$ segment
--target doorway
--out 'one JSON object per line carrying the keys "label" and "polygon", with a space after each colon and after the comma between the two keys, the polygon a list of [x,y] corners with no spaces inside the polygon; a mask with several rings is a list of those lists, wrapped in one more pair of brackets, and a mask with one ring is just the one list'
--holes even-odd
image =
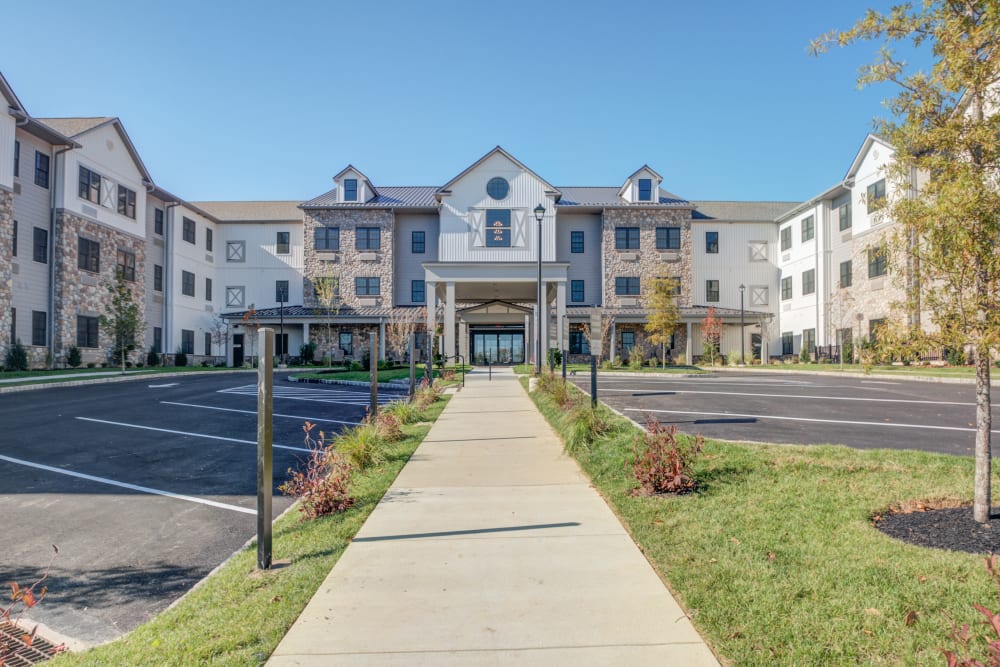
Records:
{"label": "doorway", "polygon": [[473,364],[482,365],[489,363],[497,365],[511,365],[524,363],[525,358],[524,347],[524,328],[512,328],[496,327],[488,330],[478,329],[470,329],[471,346],[470,353]]}
{"label": "doorway", "polygon": [[244,343],[244,334],[234,334],[233,339],[233,366],[237,368],[242,367],[244,362],[244,351],[243,347]]}

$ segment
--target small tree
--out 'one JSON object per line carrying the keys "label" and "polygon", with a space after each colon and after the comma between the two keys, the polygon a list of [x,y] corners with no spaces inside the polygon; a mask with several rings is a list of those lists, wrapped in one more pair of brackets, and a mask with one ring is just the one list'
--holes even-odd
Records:
{"label": "small tree", "polygon": [[386,344],[390,352],[400,359],[404,358],[408,353],[410,337],[416,332],[418,325],[426,319],[426,308],[408,308],[400,312],[398,308],[393,316],[387,321],[385,329]]}
{"label": "small tree", "polygon": [[338,313],[343,304],[340,292],[339,278],[334,276],[326,276],[313,279],[313,289],[317,301],[324,312],[326,324],[328,349],[328,365],[332,366],[334,347],[332,339],[332,320]]}
{"label": "small tree", "polygon": [[679,322],[680,318],[676,295],[677,280],[673,278],[654,278],[645,297],[645,305],[649,312],[645,326],[650,342],[660,346],[661,364],[666,367],[666,348]]}
{"label": "small tree", "polygon": [[81,353],[78,347],[74,346],[69,349],[67,356],[67,363],[71,368],[75,368],[79,367],[82,363],[82,358]]}
{"label": "small tree", "polygon": [[615,324],[616,318],[614,313],[602,312],[601,317],[601,359],[611,359],[610,353],[612,341],[612,332],[615,328]]}
{"label": "small tree", "polygon": [[215,315],[209,328],[210,337],[213,344],[217,347],[222,347],[228,342],[228,322],[219,315]]}
{"label": "small tree", "polygon": [[716,317],[714,306],[710,306],[706,316],[702,323],[702,328],[703,356],[708,356],[712,365],[714,366],[716,356],[719,352],[722,328],[722,323],[720,319]]}
{"label": "small tree", "polygon": [[111,298],[99,320],[100,326],[110,333],[115,353],[120,359],[122,375],[125,371],[128,351],[135,349],[137,336],[143,331],[145,325],[142,315],[143,305],[132,290],[130,281],[126,280],[123,271],[117,270],[114,281],[106,285]]}
{"label": "small tree", "polygon": [[247,310],[242,316],[241,321],[246,331],[247,340],[250,347],[251,358],[254,358],[256,337],[255,333],[258,327],[257,312],[253,303],[251,303]]}

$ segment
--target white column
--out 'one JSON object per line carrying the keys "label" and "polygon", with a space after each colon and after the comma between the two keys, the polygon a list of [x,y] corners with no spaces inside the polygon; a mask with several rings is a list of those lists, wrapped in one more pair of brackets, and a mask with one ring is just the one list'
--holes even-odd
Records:
{"label": "white column", "polygon": [[534,365],[538,357],[537,342],[537,329],[539,317],[538,318],[539,309],[538,304],[534,304],[531,316],[531,328],[529,348],[530,352],[529,358],[532,365]]}
{"label": "white column", "polygon": [[379,359],[383,361],[386,357],[385,322],[382,320],[380,320],[379,325]]}
{"label": "white column", "polygon": [[443,335],[445,348],[444,349],[444,355],[450,358],[454,357],[456,353],[455,321],[456,317],[455,298],[455,284],[452,280],[446,283],[446,290],[444,306],[444,330]]}
{"label": "white column", "polygon": [[566,282],[557,282],[557,320],[558,344],[560,349],[564,350],[568,348],[566,325]]}
{"label": "white column", "polygon": [[307,322],[302,324],[302,330],[303,344],[308,344],[310,341],[310,324]]}
{"label": "white column", "polygon": [[[425,290],[427,314],[426,329],[426,342],[421,356],[425,358],[428,353],[428,348],[432,343],[435,328],[437,303],[436,282],[425,282]],[[425,359],[429,363],[433,362],[433,358]]]}
{"label": "white column", "polygon": [[461,319],[458,324],[458,354],[462,355],[465,363],[469,363],[469,348],[468,323]]}
{"label": "white column", "polygon": [[539,306],[538,318],[538,322],[541,332],[542,348],[539,352],[544,367],[548,362],[548,350],[549,340],[548,321],[549,313],[547,288],[548,284],[543,281],[541,293],[542,295],[542,302]]}
{"label": "white column", "polygon": [[525,339],[524,343],[525,363],[531,364],[532,359],[531,351],[532,345],[532,341],[530,323],[530,316],[525,313],[524,320]]}
{"label": "white column", "polygon": [[686,325],[686,363],[693,366],[693,359],[692,352],[693,354],[692,335],[692,326],[691,322],[687,322]]}
{"label": "white column", "polygon": [[610,348],[609,353],[609,358],[613,365],[616,359],[616,323],[612,323],[611,327],[609,345]]}

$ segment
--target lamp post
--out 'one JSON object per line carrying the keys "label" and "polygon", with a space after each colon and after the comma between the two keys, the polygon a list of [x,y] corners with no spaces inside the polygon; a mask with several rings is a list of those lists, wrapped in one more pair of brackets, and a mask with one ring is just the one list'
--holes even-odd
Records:
{"label": "lamp post", "polygon": [[741,330],[740,334],[741,342],[741,365],[745,366],[745,356],[744,309],[744,297],[745,287],[744,283],[739,285],[740,297],[740,318]]}
{"label": "lamp post", "polygon": [[536,346],[536,374],[540,375],[542,368],[542,298],[542,223],[546,209],[539,203],[533,211],[538,225],[537,264],[537,304],[536,327],[537,335]]}

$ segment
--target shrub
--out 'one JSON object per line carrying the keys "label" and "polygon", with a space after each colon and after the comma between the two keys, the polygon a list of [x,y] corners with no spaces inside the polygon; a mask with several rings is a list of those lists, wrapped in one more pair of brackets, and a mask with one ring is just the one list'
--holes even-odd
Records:
{"label": "shrub", "polygon": [[634,458],[625,465],[631,466],[633,474],[641,486],[632,491],[632,495],[643,496],[668,493],[684,493],[696,489],[697,481],[692,477],[691,466],[696,456],[702,451],[703,439],[700,433],[694,440],[677,438],[676,426],[665,427],[652,417],[648,417],[646,423],[646,433],[637,436],[633,450]]}
{"label": "shrub", "polygon": [[[986,635],[986,651],[989,655],[988,662],[983,662],[977,659],[969,657],[963,658],[948,650],[942,650],[945,656],[947,667],[1000,667],[1000,613],[996,613],[982,605],[975,603],[974,608],[985,617],[984,625],[988,627],[993,636]],[[967,652],[973,639],[969,632],[969,624],[963,624],[960,629],[955,623],[947,636],[963,648]],[[1000,568],[997,555],[990,555],[985,559],[987,572],[998,590],[998,598],[1000,598]]]}
{"label": "shrub", "polygon": [[727,358],[727,365],[734,366],[739,366],[742,362],[742,355],[738,352],[731,352]]}
{"label": "shrub", "polygon": [[385,440],[381,430],[377,423],[367,420],[359,425],[345,431],[334,440],[333,446],[354,468],[361,469],[379,465],[385,461],[385,454],[384,450]]}
{"label": "shrub", "polygon": [[811,356],[808,347],[803,347],[799,355],[799,362],[805,364],[811,362]]}
{"label": "shrub", "polygon": [[188,358],[186,353],[179,351],[175,352],[175,358],[174,365],[180,367],[184,367],[188,365]]}
{"label": "shrub", "polygon": [[549,361],[550,367],[554,367],[561,366],[562,360],[562,353],[560,349],[556,348],[549,348]]}
{"label": "shrub", "polygon": [[629,362],[629,367],[633,370],[637,371],[641,370],[644,366],[644,362],[640,355],[636,354],[633,354]]}
{"label": "shrub", "polygon": [[96,367],[96,363],[94,362],[88,362],[86,365],[86,367],[91,369]]}
{"label": "shrub", "polygon": [[946,360],[949,365],[954,366],[963,366],[967,364],[966,356],[963,350],[959,349],[949,350],[946,353]]}
{"label": "shrub", "polygon": [[455,380],[456,375],[454,370],[446,370],[441,373],[441,379],[445,381],[451,381]]}
{"label": "shrub", "polygon": [[315,342],[309,342],[300,346],[299,350],[301,362],[304,364],[312,363],[317,346]]}
{"label": "shrub", "polygon": [[386,442],[396,442],[405,438],[405,434],[401,428],[403,422],[398,416],[380,410],[374,420],[375,425]]}
{"label": "shrub", "polygon": [[600,366],[602,370],[611,370],[615,367],[613,363],[610,359],[606,359],[601,362]]}
{"label": "shrub", "polygon": [[363,371],[367,369],[365,365],[358,361],[351,361],[349,367],[349,371]]}
{"label": "shrub", "polygon": [[422,420],[423,416],[421,412],[413,402],[405,401],[395,401],[390,403],[382,408],[382,413],[394,415],[404,424],[410,424],[418,422]]}
{"label": "shrub", "polygon": [[430,384],[425,379],[420,383],[415,392],[414,397],[414,401],[418,410],[422,412],[438,399],[439,395],[438,391]]}
{"label": "shrub", "polygon": [[651,357],[647,360],[647,364],[649,368],[654,368],[654,369],[659,367],[659,362],[660,360],[655,357]]}
{"label": "shrub", "polygon": [[67,363],[71,368],[75,368],[79,367],[82,363],[82,357],[79,348],[74,346],[69,349],[67,356]]}
{"label": "shrub", "polygon": [[568,431],[565,444],[565,449],[568,454],[574,455],[582,451],[588,450],[590,446],[596,439],[607,431],[607,424],[599,412],[588,403],[578,405],[571,410],[568,417]]}
{"label": "shrub", "polygon": [[379,360],[377,364],[378,370],[392,370],[395,366],[394,362],[388,359]]}
{"label": "shrub", "polygon": [[5,369],[13,371],[28,371],[28,358],[27,351],[19,339],[14,344],[9,347],[6,354],[5,365]]}
{"label": "shrub", "polygon": [[160,355],[156,351],[152,346],[146,356],[146,365],[151,367],[160,365],[161,361]]}
{"label": "shrub", "polygon": [[323,447],[324,434],[321,430],[316,438],[311,434],[316,425],[306,421],[303,428],[306,433],[305,440],[312,452],[303,470],[297,471],[289,470],[289,479],[279,487],[279,491],[302,501],[298,509],[309,519],[345,511],[351,507],[355,501],[349,494],[351,465],[331,447]]}

